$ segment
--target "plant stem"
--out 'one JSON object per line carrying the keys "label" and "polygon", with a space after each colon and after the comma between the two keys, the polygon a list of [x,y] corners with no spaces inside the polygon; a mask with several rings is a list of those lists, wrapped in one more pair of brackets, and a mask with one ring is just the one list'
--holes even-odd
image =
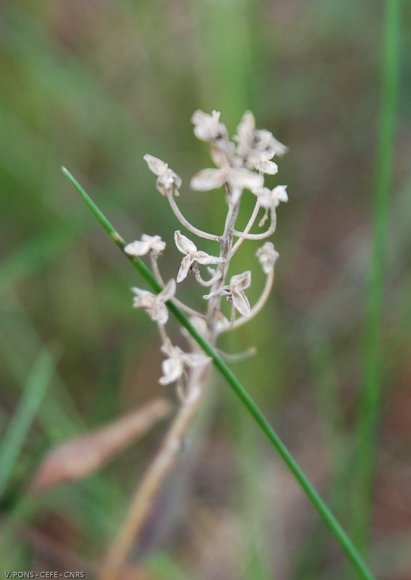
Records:
{"label": "plant stem", "polygon": [[265,232],[253,234],[247,232],[248,224],[244,232],[234,231],[234,235],[240,239],[244,239],[256,241],[262,240],[272,236],[276,229],[276,223],[277,221],[275,208],[270,210],[270,226]]}
{"label": "plant stem", "polygon": [[257,199],[252,213],[247,224],[246,225],[242,233],[242,237],[240,237],[234,245],[231,251],[230,255],[231,257],[235,254],[246,238],[245,237],[251,230],[253,226],[258,215],[260,209],[260,205],[258,199]]}
{"label": "plant stem", "polygon": [[[262,412],[247,392],[240,382],[215,349],[195,328],[184,314],[172,301],[168,301],[167,305],[170,311],[210,358],[261,430],[282,459],[316,510],[340,545],[356,571],[359,578],[366,580],[373,580],[374,576],[353,543],[322,499],[307,477],[280,438],[272,428]],[[114,242],[123,250],[126,243],[78,182],[67,169],[63,168],[64,173],[103,227]],[[155,292],[160,292],[161,288],[148,267],[139,259],[128,255],[123,252]]]}
{"label": "plant stem", "polygon": [[182,225],[192,233],[197,236],[203,238],[208,239],[212,241],[220,241],[220,236],[208,233],[201,230],[192,225],[183,215],[178,206],[175,200],[173,193],[167,195],[170,206],[175,215]]}
{"label": "plant stem", "polygon": [[396,116],[397,92],[399,78],[400,0],[385,0],[385,10],[381,107],[378,148],[376,164],[375,186],[373,216],[373,242],[369,284],[368,282],[363,379],[363,385],[359,409],[357,438],[358,450],[356,471],[357,475],[354,491],[353,533],[361,550],[365,552],[367,548],[371,515],[372,489],[375,467],[375,443],[379,417],[379,408],[382,385],[383,362],[382,333],[383,302],[384,284],[386,273],[386,256],[389,221],[389,202],[391,185]]}
{"label": "plant stem", "polygon": [[100,580],[117,580],[120,576],[122,567],[125,563],[128,555],[133,546],[137,544],[144,530],[145,525],[150,515],[156,499],[167,477],[177,461],[184,443],[184,438],[196,415],[202,398],[205,371],[209,366],[205,367],[192,369],[188,389],[188,394],[177,414],[165,438],[157,455],[145,473],[142,481],[138,486],[133,499],[127,510],[125,519],[111,545],[99,576]]}
{"label": "plant stem", "polygon": [[[138,486],[133,499],[127,511],[127,515],[110,547],[100,575],[100,580],[116,580],[119,576],[133,545],[138,544],[157,498],[168,476],[177,462],[186,435],[198,411],[202,397],[208,385],[209,364],[201,368],[193,368],[190,373],[188,383],[186,388],[187,394],[165,438],[157,455],[145,473],[142,481]],[[224,283],[225,276],[228,268],[227,257],[231,248],[232,232],[238,212],[238,205],[230,204],[223,234],[220,241],[220,257],[224,258],[219,267],[220,273],[214,287]],[[218,309],[219,297],[213,303],[209,305],[207,318],[211,328],[214,314]],[[164,286],[155,258],[151,257],[151,263],[157,282]],[[215,338],[212,332],[211,340],[214,345]],[[174,304],[180,306],[175,299]]]}
{"label": "plant stem", "polygon": [[[231,251],[233,238],[233,232],[236,220],[238,216],[239,208],[239,200],[235,203],[233,203],[229,200],[229,207],[225,222],[224,230],[220,244],[220,252],[219,256],[222,260],[220,264],[218,264],[217,273],[219,275],[216,282],[211,288],[211,292],[213,292],[218,288],[224,286],[225,280],[229,267],[229,255]],[[215,316],[219,310],[221,300],[221,296],[216,296],[211,298],[208,307],[207,316],[209,328],[212,336],[214,339],[216,336],[216,330],[214,326],[215,320]],[[227,189],[227,198],[229,199],[229,193]]]}

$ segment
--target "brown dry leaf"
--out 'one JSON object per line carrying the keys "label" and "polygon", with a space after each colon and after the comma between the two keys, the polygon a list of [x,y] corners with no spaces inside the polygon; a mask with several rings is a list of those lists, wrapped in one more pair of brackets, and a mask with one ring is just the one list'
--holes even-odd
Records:
{"label": "brown dry leaf", "polygon": [[63,443],[50,451],[38,469],[29,487],[29,492],[39,492],[51,487],[70,481],[77,480],[86,476],[100,468],[109,461],[121,450],[144,435],[154,424],[168,415],[171,410],[171,405],[166,399],[158,398],[131,414],[125,416],[91,434],[75,438]]}

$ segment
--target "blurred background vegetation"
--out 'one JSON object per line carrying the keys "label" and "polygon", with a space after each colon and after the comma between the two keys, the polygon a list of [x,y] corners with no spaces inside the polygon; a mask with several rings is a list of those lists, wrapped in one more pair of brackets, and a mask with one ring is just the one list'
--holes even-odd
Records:
{"label": "blurred background vegetation", "polygon": [[[257,346],[256,358],[236,364],[235,369],[348,530],[362,543],[378,577],[393,580],[411,579],[411,464],[410,445],[411,357],[410,322],[411,176],[409,158],[411,135],[411,5],[404,1],[392,179],[388,179],[390,197],[387,235],[383,238],[387,259],[383,275],[384,294],[380,353],[373,357],[366,348],[370,332],[378,338],[378,310],[368,309],[375,289],[368,282],[373,262],[371,253],[378,157],[385,18],[383,1],[277,0],[127,1],[99,0],[3,1],[0,10],[0,124],[1,266],[0,398],[2,522],[0,569],[79,569],[100,560],[126,510],[129,497],[160,441],[166,425],[160,425],[141,443],[128,449],[97,475],[36,497],[25,497],[24,488],[46,450],[71,436],[87,433],[164,392],[158,384],[161,360],[155,327],[145,315],[131,309],[130,287],[141,282],[80,202],[60,172],[64,163],[85,185],[126,239],[157,233],[170,243],[164,264],[165,276],[175,275],[179,258],[171,239],[177,224],[141,158],[146,151],[168,161],[186,182],[196,170],[209,165],[206,147],[193,138],[190,118],[194,109],[219,109],[232,132],[245,109],[254,111],[258,126],[268,128],[291,149],[281,163],[277,183],[288,184],[290,203],[279,208],[275,245],[280,254],[274,293],[265,312],[225,343],[226,351]],[[152,517],[145,542],[135,554],[142,578],[267,579],[350,578],[341,554],[297,486],[218,376],[214,377],[215,395],[194,453],[188,453],[182,469],[172,477]],[[360,402],[370,372],[383,390],[371,405],[378,415],[375,442],[361,454],[362,465],[375,466],[375,483],[364,493],[356,494],[358,435],[369,417]],[[180,202],[197,226],[215,231],[222,223],[225,207],[219,192],[191,193],[186,188]],[[200,293],[187,281],[181,292],[190,303],[201,305]],[[243,269],[253,265],[255,246],[241,256]],[[258,279],[250,298],[258,296]],[[371,526],[367,550],[366,527]]]}

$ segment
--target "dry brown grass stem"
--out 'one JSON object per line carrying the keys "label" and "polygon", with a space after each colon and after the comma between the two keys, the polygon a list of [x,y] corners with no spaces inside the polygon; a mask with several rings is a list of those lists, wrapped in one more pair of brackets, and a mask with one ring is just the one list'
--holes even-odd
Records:
{"label": "dry brown grass stem", "polygon": [[131,502],[124,520],[109,549],[99,575],[99,580],[121,580],[121,570],[133,546],[138,543],[147,521],[151,513],[156,499],[168,475],[177,461],[184,442],[184,438],[197,413],[207,381],[210,365],[191,369],[187,390],[187,395],[182,404],[170,427],[158,453],[145,473],[142,481],[139,485]]}

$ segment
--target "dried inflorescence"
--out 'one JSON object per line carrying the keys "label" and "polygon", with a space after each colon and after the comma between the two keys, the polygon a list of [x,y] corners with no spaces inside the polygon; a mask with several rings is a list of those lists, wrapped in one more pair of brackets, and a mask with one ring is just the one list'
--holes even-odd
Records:
{"label": "dried inflorescence", "polygon": [[[163,375],[160,380],[161,385],[177,382],[180,392],[184,391],[184,380],[189,369],[206,363],[208,359],[196,351],[194,345],[190,341],[191,352],[187,353],[177,346],[173,346],[164,328],[168,318],[166,302],[175,295],[177,285],[182,283],[191,272],[197,282],[210,290],[202,297],[208,302],[204,313],[198,312],[174,298],[175,302],[192,317],[193,323],[200,327],[206,338],[214,344],[219,335],[239,326],[259,312],[268,298],[274,277],[274,269],[278,254],[271,242],[266,242],[257,250],[256,255],[266,277],[266,283],[260,298],[252,308],[245,292],[251,285],[252,275],[251,270],[228,276],[231,260],[245,240],[261,241],[271,236],[276,229],[276,209],[280,202],[288,201],[286,185],[276,185],[270,189],[265,183],[266,176],[275,176],[278,171],[278,165],[273,159],[284,154],[288,150],[269,131],[256,129],[254,115],[249,112],[245,112],[232,141],[216,110],[209,114],[197,110],[192,117],[194,133],[197,138],[210,144],[210,156],[216,167],[201,170],[190,180],[192,190],[203,191],[224,188],[228,209],[223,233],[218,235],[198,229],[182,214],[174,198],[180,195],[182,180],[166,163],[149,154],[143,156],[150,170],[157,176],[156,185],[159,192],[168,199],[171,208],[178,220],[191,234],[217,243],[220,249],[211,255],[197,247],[194,242],[176,229],[174,236],[176,247],[184,255],[175,279],[165,284],[159,270],[158,259],[167,246],[159,236],[143,235],[141,239],[131,243],[124,249],[128,254],[139,257],[149,255],[153,272],[164,290],[158,295],[135,288],[134,306],[144,308],[159,327],[162,343],[162,351],[167,357],[163,362]],[[255,206],[244,229],[238,232],[235,227],[243,194],[247,189],[255,198]],[[226,316],[223,312],[222,297],[231,304],[231,312]],[[269,224],[264,231],[252,231],[264,227],[268,219]]]}

